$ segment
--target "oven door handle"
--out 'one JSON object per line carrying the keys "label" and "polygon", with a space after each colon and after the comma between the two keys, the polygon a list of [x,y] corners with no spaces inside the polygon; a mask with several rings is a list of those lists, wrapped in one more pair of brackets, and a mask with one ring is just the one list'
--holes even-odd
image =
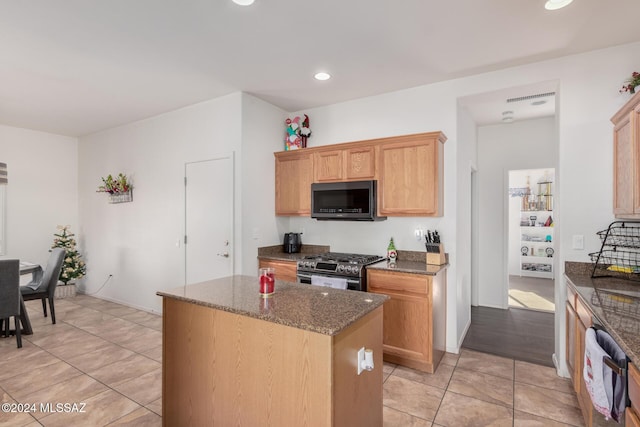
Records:
{"label": "oven door handle", "polygon": [[[333,276],[321,274],[316,274],[302,273],[298,272],[297,274],[297,278],[300,283],[309,284],[311,284],[311,277],[314,276],[324,277],[328,278],[332,278],[341,277],[339,276]],[[347,284],[358,285],[360,284],[360,281],[356,279],[345,278],[347,282]]]}

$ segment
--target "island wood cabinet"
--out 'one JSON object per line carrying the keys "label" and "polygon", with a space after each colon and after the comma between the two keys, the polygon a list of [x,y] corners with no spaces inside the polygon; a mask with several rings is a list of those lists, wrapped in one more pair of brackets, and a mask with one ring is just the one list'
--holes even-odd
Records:
{"label": "island wood cabinet", "polygon": [[614,154],[614,213],[617,218],[625,218],[636,219],[640,218],[640,93],[633,96],[616,114],[611,120],[614,125],[614,136],[613,140]]}
{"label": "island wood cabinet", "polygon": [[310,215],[311,197],[310,189],[313,176],[313,165],[311,152],[304,150],[291,151],[275,153],[275,207],[276,215],[301,216],[306,215]]}
{"label": "island wood cabinet", "polygon": [[[334,336],[317,333],[172,298],[163,298],[163,353],[162,426],[313,426],[323,427],[382,426],[382,334],[383,306],[376,308]],[[373,349],[375,369],[357,376],[355,355],[362,346]]]}
{"label": "island wood cabinet", "polygon": [[310,183],[365,180],[378,180],[378,214],[385,216],[443,216],[443,145],[447,138],[440,132],[432,132],[323,146],[275,153],[276,161],[276,215],[291,216],[310,216]]}
{"label": "island wood cabinet", "polygon": [[259,259],[259,268],[266,268],[270,267],[275,269],[275,278],[279,280],[291,282],[297,282],[297,265],[296,261],[271,260]]}
{"label": "island wood cabinet", "polygon": [[371,269],[367,269],[368,292],[384,294],[391,298],[384,304],[383,337],[383,346],[384,360],[393,363],[430,373],[435,371],[446,350],[446,268],[434,275],[426,275]]}
{"label": "island wood cabinet", "polygon": [[443,144],[445,139],[443,133],[431,133],[398,137],[395,142],[386,143],[380,147],[380,170],[378,187],[379,195],[379,214],[389,216],[442,216],[443,212]]}

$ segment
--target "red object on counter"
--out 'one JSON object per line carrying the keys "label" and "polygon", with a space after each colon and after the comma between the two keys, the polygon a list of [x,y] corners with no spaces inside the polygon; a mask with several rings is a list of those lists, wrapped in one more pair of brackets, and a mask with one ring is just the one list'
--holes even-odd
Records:
{"label": "red object on counter", "polygon": [[[260,293],[264,295],[268,295],[274,293],[275,283],[275,271],[262,271],[259,278],[260,288]],[[273,270],[272,268],[267,270]]]}

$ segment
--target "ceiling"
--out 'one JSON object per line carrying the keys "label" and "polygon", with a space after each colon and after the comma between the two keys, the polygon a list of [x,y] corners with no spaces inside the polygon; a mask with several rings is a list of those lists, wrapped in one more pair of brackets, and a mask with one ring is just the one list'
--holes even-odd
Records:
{"label": "ceiling", "polygon": [[[227,0],[113,0],[103,1],[71,0],[0,0],[0,123],[65,135],[81,136],[238,91],[250,93],[290,112],[571,54],[640,40],[640,2],[636,0],[576,0],[564,9],[549,12],[543,8],[545,0],[462,0],[450,1],[416,0],[389,1],[375,0],[259,0],[251,7],[240,7]],[[314,81],[313,74],[320,70],[333,74],[331,81]]]}

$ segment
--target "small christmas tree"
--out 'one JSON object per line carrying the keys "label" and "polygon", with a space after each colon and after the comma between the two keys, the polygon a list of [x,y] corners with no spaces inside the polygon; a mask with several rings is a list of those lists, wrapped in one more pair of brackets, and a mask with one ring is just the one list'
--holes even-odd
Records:
{"label": "small christmas tree", "polygon": [[86,264],[81,260],[81,256],[76,248],[76,242],[73,233],[69,232],[70,226],[66,226],[58,226],[57,229],[61,231],[57,234],[54,234],[55,238],[52,248],[63,248],[66,252],[59,278],[60,281],[67,285],[70,280],[82,278],[86,272]]}

